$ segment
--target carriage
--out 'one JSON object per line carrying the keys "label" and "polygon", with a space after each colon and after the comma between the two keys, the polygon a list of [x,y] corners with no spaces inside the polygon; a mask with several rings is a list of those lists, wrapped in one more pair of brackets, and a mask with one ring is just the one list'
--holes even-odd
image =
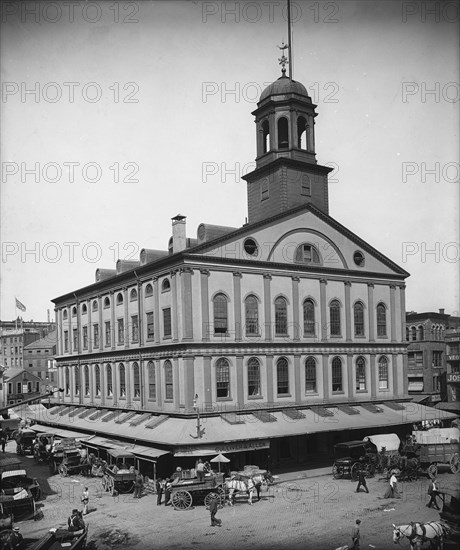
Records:
{"label": "carriage", "polygon": [[62,459],[58,467],[58,471],[61,477],[65,477],[69,475],[80,474],[88,476],[91,471],[91,466],[86,458],[83,458],[78,448],[73,450],[64,450],[63,452]]}
{"label": "carriage", "polygon": [[122,449],[111,449],[107,451],[109,462],[104,469],[101,482],[104,490],[114,496],[117,494],[125,494],[133,492],[135,485],[136,474],[135,467],[136,456],[129,451]]}
{"label": "carriage", "polygon": [[53,529],[51,530],[37,542],[32,546],[30,550],[83,550],[91,546],[91,542],[87,547],[88,525],[82,532],[77,534],[69,532],[65,529]]}
{"label": "carriage", "polygon": [[31,492],[32,496],[36,501],[40,499],[41,493],[41,488],[36,478],[28,477],[25,469],[17,469],[15,470],[4,471],[0,473],[0,488],[2,492],[5,491],[5,494],[13,494],[18,493],[25,489]]}
{"label": "carriage", "polygon": [[440,518],[442,523],[446,526],[448,531],[447,544],[445,544],[445,548],[458,548],[460,544],[460,515],[459,511],[460,507],[460,487],[458,484],[455,486],[446,488],[441,491],[441,495],[443,502],[442,510],[440,512]]}
{"label": "carriage", "polygon": [[77,452],[81,458],[81,454],[75,438],[60,438],[52,435],[48,437],[50,442],[47,446],[47,459],[51,473],[55,474],[59,472],[59,469],[67,453]]}
{"label": "carriage", "polygon": [[34,454],[34,446],[36,435],[35,431],[31,429],[26,428],[22,428],[15,433],[16,445],[16,453],[21,456],[25,456],[27,454]]}
{"label": "carriage", "polygon": [[369,448],[367,442],[358,440],[340,443],[334,445],[334,454],[335,458],[332,470],[333,478],[340,479],[344,477],[350,477],[353,481],[357,481],[359,471],[362,470],[367,478],[375,476],[376,466],[375,460],[369,452]]}
{"label": "carriage", "polygon": [[171,489],[171,502],[176,510],[184,510],[189,509],[193,504],[204,503],[207,508],[213,498],[218,498],[222,505],[225,499],[224,478],[224,473],[207,473],[202,481],[190,476],[191,475],[189,470],[180,471],[181,477],[176,477]]}
{"label": "carriage", "polygon": [[18,548],[22,546],[23,541],[23,537],[18,531],[13,529],[14,525],[13,519],[14,519],[12,514],[7,514],[2,512],[0,515],[0,549],[16,550]]}
{"label": "carriage", "polygon": [[37,513],[34,498],[31,491],[27,488],[17,487],[8,487],[0,489],[0,512],[3,514],[8,514],[12,515],[14,519],[22,519],[31,518],[36,519]]}

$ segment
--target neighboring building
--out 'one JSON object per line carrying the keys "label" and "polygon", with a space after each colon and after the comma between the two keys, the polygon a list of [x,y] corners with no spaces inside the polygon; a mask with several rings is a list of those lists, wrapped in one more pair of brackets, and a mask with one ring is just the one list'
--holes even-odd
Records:
{"label": "neighboring building", "polygon": [[9,368],[3,371],[0,384],[1,408],[2,408],[19,403],[26,399],[40,395],[40,379],[32,373],[28,372],[24,369],[16,368]]}
{"label": "neighboring building", "polygon": [[447,384],[447,402],[456,404],[449,407],[452,410],[456,410],[460,413],[460,329],[459,318],[456,318],[456,323],[451,323],[448,329],[445,333],[445,338],[447,346],[446,356],[447,370],[446,380]]}
{"label": "neighboring building", "polygon": [[275,463],[292,459],[299,461],[331,455],[333,443],[380,432],[406,433],[414,422],[441,412],[408,402],[405,329],[405,281],[408,273],[329,215],[327,175],[330,169],[316,163],[314,131],[315,107],[304,86],[283,75],[263,92],[256,110],[257,159],[255,171],[245,176],[248,186],[249,221],[239,229],[200,223],[195,238],[187,238],[185,216],[174,216],[168,251],[142,249],[139,262],[118,260],[115,270],[97,270],[95,283],[56,298],[58,386],[64,389],[59,405],[38,421],[53,428],[61,426],[96,434],[93,445],[108,446],[107,435],[145,447],[137,452],[142,456],[158,456],[166,453],[191,464],[197,455],[210,456],[218,452],[233,453],[232,466]]}
{"label": "neighboring building", "polygon": [[29,372],[31,372],[41,379],[41,392],[44,393],[47,386],[55,386],[57,383],[57,378],[55,378],[55,369],[54,369],[56,350],[56,338],[57,332],[53,331],[43,338],[37,340],[25,347],[24,352],[24,368]]}
{"label": "neighboring building", "polygon": [[8,368],[23,368],[24,364],[24,348],[41,337],[37,330],[31,329],[27,330],[21,329],[13,330],[4,330],[0,336],[1,348],[1,363]]}
{"label": "neighboring building", "polygon": [[22,329],[26,332],[30,331],[39,333],[40,337],[45,337],[49,333],[56,330],[56,326],[54,322],[49,321],[45,322],[36,322],[32,320],[28,321],[24,321],[20,316],[16,320],[10,321],[0,321],[0,335],[7,331]]}
{"label": "neighboring building", "polygon": [[413,396],[414,401],[432,405],[442,401],[447,401],[448,396],[446,379],[447,371],[447,356],[446,333],[451,324],[458,322],[458,318],[445,313],[443,308],[437,312],[430,312],[420,313],[412,312],[406,313],[406,340],[409,344],[407,352],[408,356],[408,387],[409,395]]}

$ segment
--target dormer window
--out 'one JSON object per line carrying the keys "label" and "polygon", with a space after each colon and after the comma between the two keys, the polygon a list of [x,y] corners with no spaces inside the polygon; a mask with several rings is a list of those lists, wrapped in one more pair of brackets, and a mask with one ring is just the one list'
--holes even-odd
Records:
{"label": "dormer window", "polygon": [[320,258],[319,254],[317,250],[313,245],[309,244],[302,244],[296,249],[295,261],[299,263],[312,264],[320,264]]}

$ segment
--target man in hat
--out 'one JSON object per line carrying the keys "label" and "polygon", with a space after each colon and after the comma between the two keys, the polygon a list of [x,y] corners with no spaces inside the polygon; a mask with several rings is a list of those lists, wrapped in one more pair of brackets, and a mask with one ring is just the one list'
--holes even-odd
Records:
{"label": "man in hat", "polygon": [[215,517],[218,510],[219,499],[217,496],[213,496],[210,501],[209,510],[210,510],[211,522],[211,526],[219,526],[219,528],[222,524],[222,521],[219,519]]}
{"label": "man in hat", "polygon": [[68,530],[74,534],[78,533],[85,529],[85,524],[81,512],[77,509],[72,509],[72,515],[68,519]]}

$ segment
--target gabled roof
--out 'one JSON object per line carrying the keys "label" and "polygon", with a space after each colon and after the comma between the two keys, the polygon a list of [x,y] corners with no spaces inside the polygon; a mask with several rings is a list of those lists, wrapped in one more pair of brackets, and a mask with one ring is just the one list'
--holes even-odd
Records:
{"label": "gabled roof", "polygon": [[56,346],[57,340],[57,331],[51,331],[48,335],[33,342],[23,348],[29,350],[35,349],[52,348]]}
{"label": "gabled roof", "polygon": [[36,381],[40,381],[41,379],[37,376],[30,372],[22,368],[10,367],[5,370],[3,377],[6,382],[6,380],[10,381],[26,372],[28,380],[35,379]]}

